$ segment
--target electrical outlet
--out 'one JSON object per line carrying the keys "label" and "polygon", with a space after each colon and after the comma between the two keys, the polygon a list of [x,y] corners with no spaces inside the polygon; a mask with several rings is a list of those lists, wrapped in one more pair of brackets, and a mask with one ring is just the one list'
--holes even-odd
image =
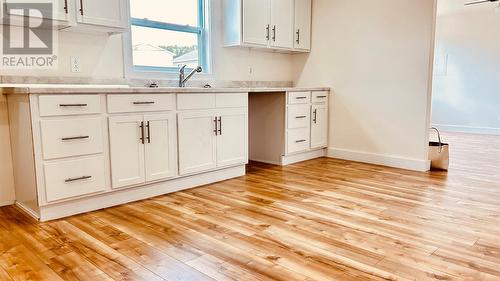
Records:
{"label": "electrical outlet", "polygon": [[72,57],[70,58],[71,72],[74,73],[80,73],[81,71],[81,63],[80,58],[76,57]]}

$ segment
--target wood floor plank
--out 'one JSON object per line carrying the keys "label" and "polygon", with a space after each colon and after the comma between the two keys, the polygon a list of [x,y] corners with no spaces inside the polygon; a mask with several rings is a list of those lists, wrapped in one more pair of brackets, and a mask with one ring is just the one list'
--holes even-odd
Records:
{"label": "wood floor plank", "polygon": [[500,280],[500,137],[444,133],[443,138],[452,145],[450,171],[417,172],[334,159],[322,158],[282,167],[259,163],[250,163],[246,176],[129,204],[46,223],[38,223],[14,207],[0,207],[0,280],[180,280],[184,281],[207,280],[282,281],[346,280]]}

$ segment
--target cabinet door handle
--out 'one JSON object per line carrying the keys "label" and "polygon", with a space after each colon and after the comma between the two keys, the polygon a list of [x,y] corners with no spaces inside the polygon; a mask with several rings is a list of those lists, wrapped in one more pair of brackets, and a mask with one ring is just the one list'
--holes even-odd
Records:
{"label": "cabinet door handle", "polygon": [[91,176],[81,176],[83,177],[71,178],[65,179],[65,182],[68,183],[77,181],[81,181],[85,180],[90,179],[93,177]]}
{"label": "cabinet door handle", "polygon": [[222,117],[219,117],[218,121],[219,123],[219,135],[222,135]]}
{"label": "cabinet door handle", "polygon": [[274,25],[272,31],[273,29],[273,37],[272,38],[275,43],[276,39],[276,25]]}
{"label": "cabinet door handle", "polygon": [[306,99],[308,97],[302,97],[304,96],[300,97],[296,97],[296,99],[300,100],[301,99]]}
{"label": "cabinet door handle", "polygon": [[270,36],[270,26],[269,23],[266,27],[266,40],[268,40],[269,42]]}
{"label": "cabinet door handle", "polygon": [[298,140],[294,142],[298,143],[302,143],[307,141],[305,140]]}
{"label": "cabinet door handle", "polygon": [[296,43],[299,44],[300,44],[300,29],[298,29],[296,33],[297,35]]}
{"label": "cabinet door handle", "polygon": [[146,125],[147,131],[147,139],[148,143],[151,143],[151,130],[150,121],[147,121]]}
{"label": "cabinet door handle", "polygon": [[155,104],[155,102],[153,101],[136,101],[132,103],[134,104],[132,105],[146,105]]}
{"label": "cabinet door handle", "polygon": [[218,119],[216,116],[214,119],[215,127],[214,132],[217,137],[218,135],[218,131],[219,133],[218,126]]}
{"label": "cabinet door handle", "polygon": [[64,9],[65,13],[68,14],[68,0],[64,0],[64,6],[65,4]]}
{"label": "cabinet door handle", "polygon": [[81,103],[83,104],[59,104],[60,107],[86,107],[89,105],[87,104]]}
{"label": "cabinet door handle", "polygon": [[81,15],[83,16],[84,14],[83,0],[80,0],[80,9],[79,10]]}
{"label": "cabinet door handle", "polygon": [[69,137],[61,138],[62,141],[80,140],[84,139],[88,139],[91,137],[89,136],[77,136],[75,137]]}
{"label": "cabinet door handle", "polygon": [[145,144],[145,138],[144,127],[144,123],[145,122],[141,121],[140,126],[139,126],[141,131],[141,135],[140,140],[142,144]]}
{"label": "cabinet door handle", "polygon": [[303,119],[307,117],[308,116],[297,116],[294,118],[299,119]]}
{"label": "cabinet door handle", "polygon": [[313,120],[314,124],[317,124],[317,110],[316,108],[313,112],[314,116]]}

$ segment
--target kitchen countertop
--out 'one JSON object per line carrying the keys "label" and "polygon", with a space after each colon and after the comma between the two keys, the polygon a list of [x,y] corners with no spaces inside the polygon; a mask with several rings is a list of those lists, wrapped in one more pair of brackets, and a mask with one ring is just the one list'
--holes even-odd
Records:
{"label": "kitchen countertop", "polygon": [[58,84],[51,85],[47,84],[19,85],[0,85],[0,93],[8,95],[33,94],[128,94],[144,94],[167,93],[242,93],[246,92],[253,93],[277,92],[300,91],[329,91],[330,88],[321,87],[313,88],[280,87],[276,88],[192,88],[188,87],[184,88],[172,87],[146,88],[148,87],[130,87],[126,85],[56,85]]}

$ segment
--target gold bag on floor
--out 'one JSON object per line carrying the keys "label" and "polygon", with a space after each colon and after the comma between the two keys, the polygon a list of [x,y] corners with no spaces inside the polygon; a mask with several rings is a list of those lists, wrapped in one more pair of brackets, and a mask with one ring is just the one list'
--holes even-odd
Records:
{"label": "gold bag on floor", "polygon": [[442,143],[440,133],[437,128],[431,128],[436,131],[438,136],[438,142],[429,142],[429,159],[431,162],[431,169],[440,170],[448,170],[449,166],[449,144]]}

